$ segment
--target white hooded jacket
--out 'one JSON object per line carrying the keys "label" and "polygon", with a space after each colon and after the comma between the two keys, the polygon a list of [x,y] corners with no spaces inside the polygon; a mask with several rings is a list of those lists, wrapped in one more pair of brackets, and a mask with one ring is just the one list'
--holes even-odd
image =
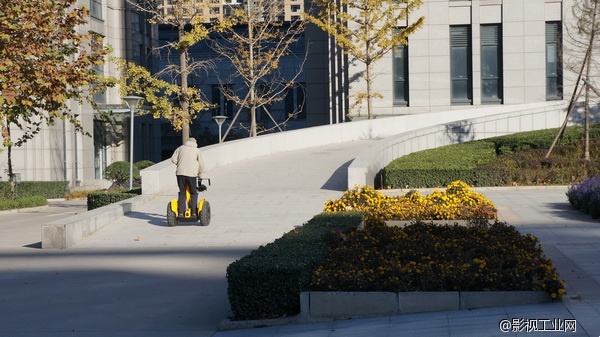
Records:
{"label": "white hooded jacket", "polygon": [[203,170],[203,165],[199,149],[197,148],[197,144],[194,138],[189,138],[186,143],[178,147],[173,154],[170,160],[177,166],[176,171],[176,175],[179,175],[191,177],[195,177],[200,176]]}

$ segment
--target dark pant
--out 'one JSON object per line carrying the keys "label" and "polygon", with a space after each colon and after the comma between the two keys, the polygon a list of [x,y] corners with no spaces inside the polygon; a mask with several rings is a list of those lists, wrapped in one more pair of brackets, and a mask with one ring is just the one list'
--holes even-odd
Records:
{"label": "dark pant", "polygon": [[187,207],[186,202],[186,186],[188,187],[191,195],[190,206],[192,216],[196,216],[197,212],[197,198],[198,194],[196,186],[196,177],[191,177],[187,176],[177,175],[177,183],[179,188],[178,203],[178,211],[179,215],[184,214]]}

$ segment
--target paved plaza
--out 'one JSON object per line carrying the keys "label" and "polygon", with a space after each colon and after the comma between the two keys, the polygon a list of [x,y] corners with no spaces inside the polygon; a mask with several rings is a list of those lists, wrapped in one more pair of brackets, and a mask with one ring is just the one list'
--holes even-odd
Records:
{"label": "paved plaza", "polygon": [[[358,153],[377,140],[363,140],[280,153],[238,162],[206,172],[212,183],[205,195],[211,204],[213,220],[207,228],[184,223],[177,227],[168,227],[165,219],[167,204],[176,195],[157,195],[130,213],[66,250],[41,250],[40,243],[41,224],[53,221],[56,207],[63,207],[66,212],[82,212],[85,208],[83,202],[57,202],[46,208],[0,213],[0,337],[109,336],[173,337],[184,336],[206,337],[291,336],[297,337],[346,336],[384,337],[394,336],[600,336],[600,222],[570,208],[565,195],[566,187],[521,187],[476,189],[496,204],[501,220],[539,238],[548,257],[552,259],[562,278],[567,281],[568,294],[562,303],[441,312],[224,331],[218,331],[219,323],[230,315],[227,297],[226,269],[229,264],[261,245],[267,244],[321,211],[326,200],[340,197],[346,186],[346,168]],[[550,332],[552,322],[566,323],[560,331]]]}

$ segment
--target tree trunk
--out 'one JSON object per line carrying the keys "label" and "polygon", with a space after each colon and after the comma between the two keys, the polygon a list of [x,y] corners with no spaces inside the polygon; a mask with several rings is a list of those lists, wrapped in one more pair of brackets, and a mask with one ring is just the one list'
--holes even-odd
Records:
{"label": "tree trunk", "polygon": [[[367,119],[373,119],[372,100],[372,66],[373,60],[371,57],[371,30],[369,29],[369,25],[366,25],[366,30],[365,35],[366,39],[365,48],[365,55],[366,75],[365,77],[367,89]],[[364,20],[367,22],[369,21],[369,14],[365,14]]]}
{"label": "tree trunk", "polygon": [[[584,109],[584,131],[585,135],[584,140],[584,158],[586,161],[590,161],[589,140],[589,94],[590,88],[587,82],[587,77],[586,79],[586,83]],[[589,76],[589,63],[587,69],[587,73]]]}
{"label": "tree trunk", "polygon": [[[16,195],[16,185],[14,177],[12,162],[12,144],[7,147],[8,170],[9,182],[11,196],[13,199]],[[7,125],[7,133],[10,139],[11,135],[10,134],[10,124],[7,120],[6,127]]]}
{"label": "tree trunk", "polygon": [[[188,89],[188,78],[189,74],[188,63],[188,48],[186,47],[180,51],[180,70],[181,82],[180,103],[182,110],[183,114],[182,135],[182,144],[184,144],[188,139],[190,135],[190,118],[189,105],[190,107],[189,97],[187,93]],[[184,27],[180,27],[179,34],[179,40],[183,40],[182,39],[185,33],[184,31]]]}
{"label": "tree trunk", "polygon": [[367,113],[368,119],[372,119],[373,118],[372,109],[372,85],[371,72],[371,68],[372,66],[370,62],[366,64],[366,71],[367,101]]}
{"label": "tree trunk", "polygon": [[255,137],[257,134],[256,109],[255,100],[256,80],[254,77],[254,51],[253,28],[254,28],[252,18],[248,22],[248,28],[249,54],[249,65],[250,77],[249,96],[251,104],[250,113],[250,137]]}
{"label": "tree trunk", "polygon": [[[588,57],[587,61],[586,70],[586,86],[585,105],[584,109],[585,113],[584,120],[585,137],[584,154],[584,158],[586,161],[590,161],[590,150],[589,148],[590,144],[589,135],[590,124],[589,111],[589,97],[590,85],[589,81],[590,65],[591,57]],[[594,45],[595,36],[596,28],[596,14],[598,1],[594,1],[594,11],[592,21],[589,45],[592,46]]]}

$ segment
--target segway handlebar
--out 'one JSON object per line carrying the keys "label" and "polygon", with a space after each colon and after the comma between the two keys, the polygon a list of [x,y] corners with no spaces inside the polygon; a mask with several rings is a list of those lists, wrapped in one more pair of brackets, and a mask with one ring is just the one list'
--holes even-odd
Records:
{"label": "segway handlebar", "polygon": [[211,181],[210,178],[207,178],[197,177],[197,190],[201,192],[205,191],[207,190],[207,186],[203,184],[202,183],[203,180],[209,181],[208,182],[209,187],[211,185]]}

